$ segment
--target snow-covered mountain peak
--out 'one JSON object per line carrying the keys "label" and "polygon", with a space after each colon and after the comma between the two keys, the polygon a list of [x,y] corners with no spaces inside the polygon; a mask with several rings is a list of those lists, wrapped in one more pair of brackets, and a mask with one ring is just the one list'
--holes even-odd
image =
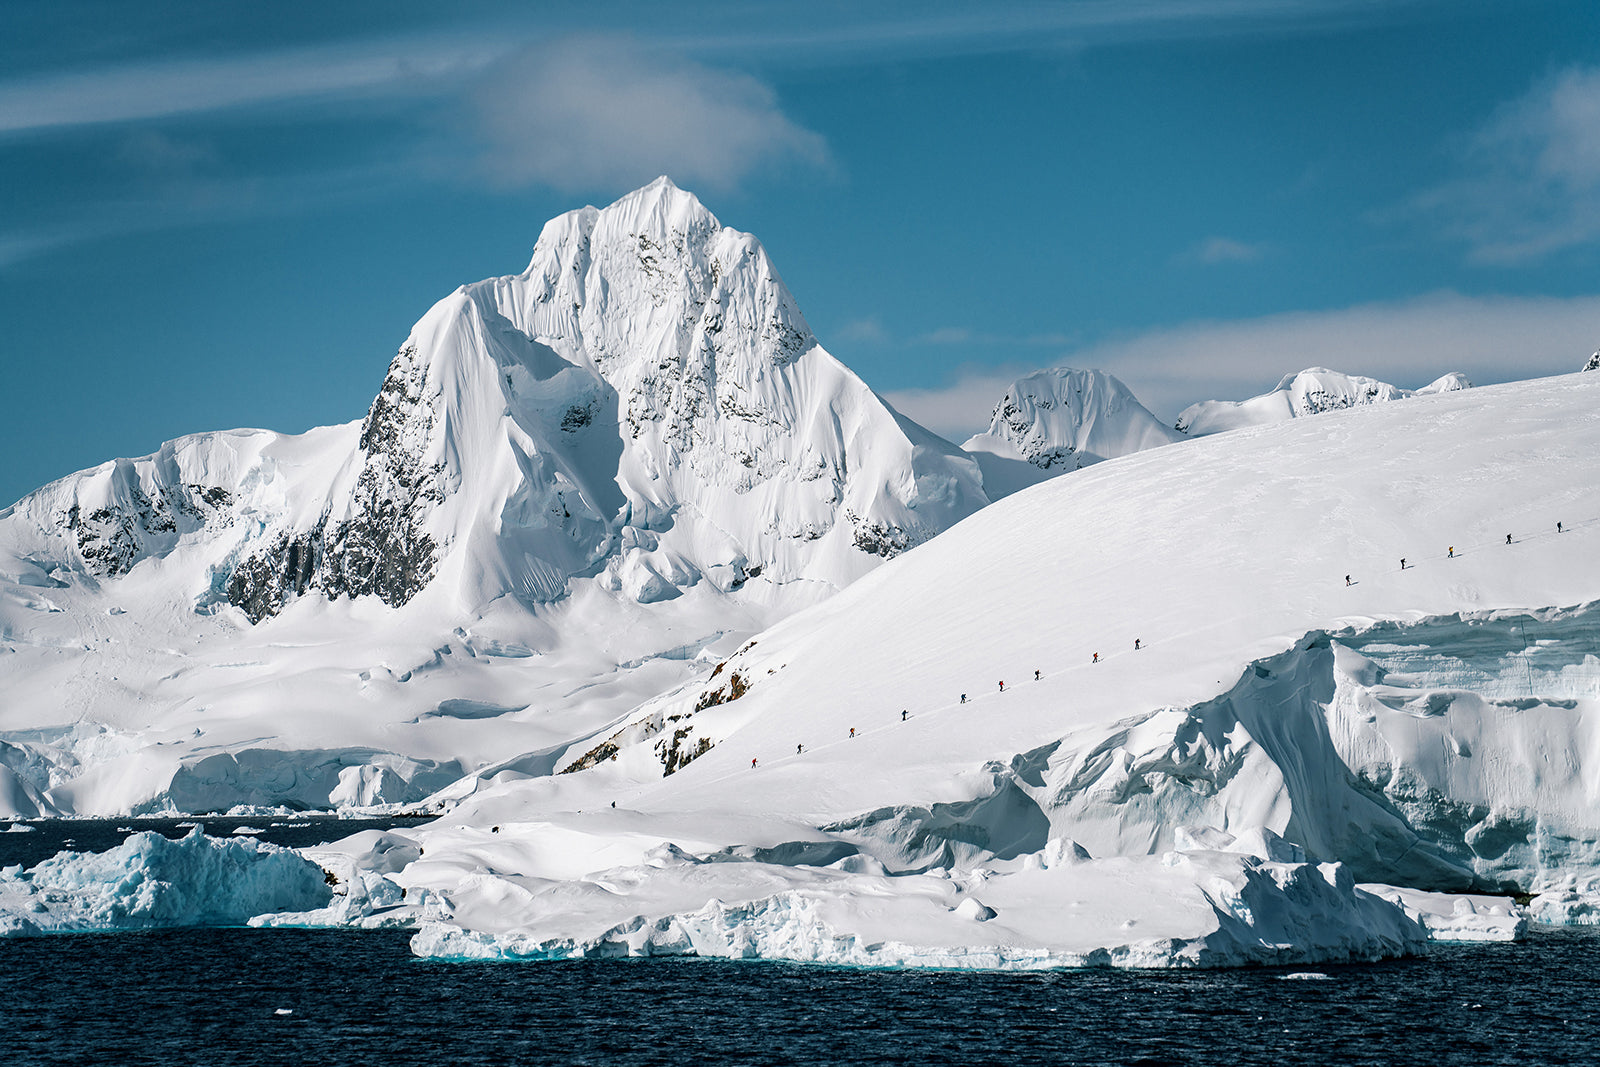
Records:
{"label": "snow-covered mountain peak", "polygon": [[[58,692],[105,716],[130,715],[143,724],[183,721],[183,743],[210,752],[264,739],[264,732],[197,740],[196,717],[248,719],[259,698],[252,665],[273,662],[274,690],[314,719],[321,766],[362,765],[352,796],[399,798],[425,785],[422,759],[476,766],[483,752],[462,755],[448,722],[420,727],[442,705],[487,718],[523,710],[537,691],[543,709],[578,717],[580,734],[691,666],[696,654],[822,599],[988,503],[976,461],[900,415],[820,346],[758,240],[724,226],[693,196],[662,179],[605,207],[571,211],[546,225],[525,272],[464,285],[437,302],[409,331],[362,420],[293,437],[258,431],[194,435],[146,456],[71,475],[0,516],[0,685],[38,712],[0,720],[0,731],[79,721]],[[90,786],[70,798],[31,776],[22,810],[137,805],[182,792],[171,772],[110,801]],[[438,670],[435,686],[415,684],[416,671],[510,648],[524,671]],[[309,778],[233,795],[289,797],[297,804],[336,804],[331,784]],[[180,647],[191,664],[131,690],[119,677]],[[110,638],[127,645],[103,680],[78,684],[83,657],[104,661]],[[29,767],[73,765],[66,740],[52,741]],[[82,626],[109,636],[74,640],[70,657],[47,652]],[[316,657],[235,648],[256,641],[266,648],[317,647]],[[405,759],[380,774],[374,752]],[[14,634],[26,634],[28,652],[10,656]],[[383,731],[409,722],[402,741]]]}
{"label": "snow-covered mountain peak", "polygon": [[1471,387],[1471,383],[1460,373],[1447,374],[1415,393],[1369,377],[1352,375],[1322,367],[1314,367],[1284,376],[1273,390],[1243,401],[1203,400],[1185,409],[1176,422],[1176,429],[1192,436],[1201,436],[1247,426],[1270,424],[1324,412],[1398,400],[1421,394],[1452,391]]}
{"label": "snow-covered mountain peak", "polygon": [[1444,375],[1425,386],[1416,390],[1414,395],[1430,395],[1458,391],[1473,388],[1473,384],[1462,372],[1452,372]]}
{"label": "snow-covered mountain peak", "polygon": [[1597,350],[1588,360],[1580,371],[1589,371],[1600,370],[1600,350]]}
{"label": "snow-covered mountain peak", "polygon": [[1104,460],[1176,441],[1183,438],[1149,412],[1121,380],[1100,370],[1064,368],[1041,370],[1015,380],[994,408],[988,430],[967,440],[962,447],[977,458],[984,469],[985,487],[991,496],[1004,495],[1045,478]]}

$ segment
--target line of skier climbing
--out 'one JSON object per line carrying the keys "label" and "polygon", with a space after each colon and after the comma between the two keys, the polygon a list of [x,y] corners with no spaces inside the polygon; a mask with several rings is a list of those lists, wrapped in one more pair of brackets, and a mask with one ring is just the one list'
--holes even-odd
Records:
{"label": "line of skier climbing", "polygon": [[[1408,562],[1408,558],[1402,557],[1400,561],[1400,570],[1413,569],[1415,565]],[[1139,651],[1143,649],[1142,639],[1136,637],[1133,642],[1133,651]],[[1101,660],[1100,652],[1096,651],[1091,653],[1091,664],[1098,664]],[[1007,683],[1003,679],[998,681],[998,692],[1002,694],[1007,691]],[[969,700],[968,693],[960,693],[958,705],[966,705]],[[1566,532],[1564,522],[1558,521],[1555,529],[1558,535]],[[1455,547],[1447,546],[1446,558],[1456,558]],[[909,721],[909,709],[902,709],[900,722]],[[1034,678],[1035,682],[1043,680],[1042,670],[1034,669]],[[1345,583],[1348,587],[1356,584],[1352,575],[1346,574]],[[1511,545],[1516,543],[1513,534],[1507,533],[1505,544]],[[854,739],[859,731],[854,727],[850,727],[848,733],[849,739]],[[802,755],[805,749],[803,744],[796,744],[796,756]],[[758,765],[758,759],[752,756],[751,767],[755,769]]]}
{"label": "line of skier climbing", "polygon": [[[856,727],[848,727],[848,739],[854,739],[859,735]],[[1008,690],[1005,680],[998,680],[998,693],[1004,693]],[[1135,638],[1133,644],[1133,650],[1138,651],[1143,649],[1142,639]],[[909,709],[902,709],[900,722],[909,722]],[[805,747],[803,743],[797,743],[795,756],[804,755]],[[960,693],[958,704],[963,705],[967,704],[969,699],[968,694]],[[1096,664],[1100,662],[1100,652],[1093,652],[1091,656],[1091,663]],[[1043,680],[1042,670],[1034,669],[1034,678],[1035,682]],[[758,757],[751,757],[751,769],[759,767]]]}
{"label": "line of skier climbing", "polygon": [[[1399,570],[1414,569],[1415,564],[1408,563],[1408,557],[1401,557],[1399,561]],[[1452,559],[1456,558],[1454,546],[1447,546],[1446,559]],[[1560,535],[1566,531],[1562,521],[1557,521],[1556,526],[1556,533]],[[1345,577],[1345,586],[1351,586],[1356,584],[1352,575],[1348,574]],[[1515,543],[1513,534],[1507,532],[1505,544],[1509,546]]]}

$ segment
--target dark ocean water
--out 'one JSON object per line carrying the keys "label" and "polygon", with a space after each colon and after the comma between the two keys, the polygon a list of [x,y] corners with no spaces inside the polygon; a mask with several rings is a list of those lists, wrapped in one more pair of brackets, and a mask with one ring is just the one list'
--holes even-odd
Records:
{"label": "dark ocean water", "polygon": [[[1125,1064],[1532,1065],[1600,1062],[1600,930],[1538,929],[1524,945],[1439,946],[1429,958],[1360,966],[1191,972],[1084,971],[1025,974],[852,970],[778,964],[683,960],[588,961],[510,964],[437,963],[410,956],[407,933],[216,929],[0,939],[0,1052],[3,1064],[545,1064],[864,1063]],[[367,824],[322,825],[319,840],[342,836]],[[63,828],[86,846],[85,823]],[[1325,978],[1290,978],[1310,970]]]}
{"label": "dark ocean water", "polygon": [[1446,946],[1430,959],[1320,970],[1326,980],[1292,980],[1279,970],[1137,973],[1095,971],[1018,974],[842,970],[793,965],[667,960],[448,965],[410,957],[406,934],[231,929],[64,936],[0,941],[0,1041],[7,1064],[585,1064],[828,1063],[1498,1065],[1600,1062],[1600,938],[1588,933],[1540,931],[1524,946]]}

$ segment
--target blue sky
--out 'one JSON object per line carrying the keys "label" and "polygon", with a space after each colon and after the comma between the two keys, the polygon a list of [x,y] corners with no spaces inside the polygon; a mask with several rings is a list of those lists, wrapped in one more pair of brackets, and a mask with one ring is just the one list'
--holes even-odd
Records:
{"label": "blue sky", "polygon": [[412,322],[459,283],[522,270],[544,220],[583,203],[605,204],[663,172],[697,194],[723,222],[761,237],[823,343],[905,411],[956,439],[977,429],[1008,380],[1043,365],[1099,366],[1119,375],[1163,418],[1198,398],[1251,396],[1303,366],[1326,365],[1415,387],[1454,369],[1484,383],[1574,370],[1600,342],[1600,3],[1533,0],[1059,0],[1053,3],[901,4],[354,3],[338,5],[11,1],[0,8],[0,504],[60,475],[197,430],[256,425],[287,431],[360,417]]}

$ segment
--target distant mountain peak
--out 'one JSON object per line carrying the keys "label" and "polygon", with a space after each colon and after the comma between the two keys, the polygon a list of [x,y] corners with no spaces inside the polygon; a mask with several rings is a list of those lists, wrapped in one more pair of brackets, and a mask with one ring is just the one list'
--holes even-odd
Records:
{"label": "distant mountain peak", "polygon": [[1471,382],[1461,373],[1447,374],[1415,392],[1372,378],[1349,374],[1323,367],[1312,367],[1283,377],[1273,390],[1242,401],[1209,400],[1193,404],[1180,414],[1174,428],[1191,436],[1202,436],[1248,426],[1269,424],[1332,411],[1405,399],[1413,396],[1471,388]]}
{"label": "distant mountain peak", "polygon": [[1061,367],[1038,371],[1013,381],[994,408],[988,430],[969,439],[962,447],[980,459],[990,496],[1003,495],[1039,480],[1040,476],[1015,468],[1019,460],[1049,477],[1108,459],[1175,441],[1182,438],[1147,410],[1121,380],[1100,370]]}

